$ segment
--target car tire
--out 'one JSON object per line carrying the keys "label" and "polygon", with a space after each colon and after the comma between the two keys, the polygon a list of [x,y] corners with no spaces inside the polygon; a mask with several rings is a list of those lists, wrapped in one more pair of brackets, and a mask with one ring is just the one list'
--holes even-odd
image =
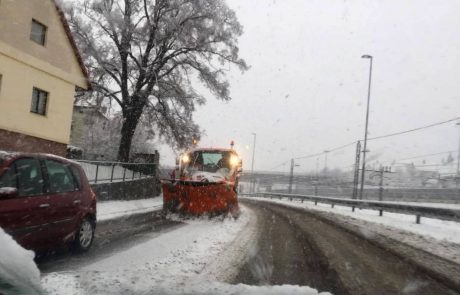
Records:
{"label": "car tire", "polygon": [[89,218],[88,217],[84,218],[76,232],[75,237],[74,243],[73,247],[76,252],[85,252],[89,250],[92,244],[94,239],[95,225],[93,221]]}

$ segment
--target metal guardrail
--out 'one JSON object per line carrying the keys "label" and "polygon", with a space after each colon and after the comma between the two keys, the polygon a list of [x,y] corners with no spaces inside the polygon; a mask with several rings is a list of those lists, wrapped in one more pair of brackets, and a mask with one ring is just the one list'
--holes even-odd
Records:
{"label": "metal guardrail", "polygon": [[460,210],[456,209],[443,208],[424,206],[405,204],[398,204],[394,202],[369,201],[365,200],[359,200],[325,197],[306,195],[271,193],[254,193],[252,194],[240,194],[247,196],[269,198],[280,198],[278,199],[287,198],[291,200],[312,201],[317,205],[317,203],[321,203],[330,204],[332,208],[336,205],[347,206],[352,208],[352,212],[354,212],[355,208],[364,209],[378,210],[381,217],[384,211],[403,214],[414,215],[416,216],[416,223],[420,224],[421,217],[424,217],[437,219],[460,222]]}
{"label": "metal guardrail", "polygon": [[153,163],[137,163],[119,162],[99,161],[75,160],[81,165],[87,176],[90,183],[94,184],[121,181],[126,181],[151,177],[153,177],[157,168],[157,165]]}

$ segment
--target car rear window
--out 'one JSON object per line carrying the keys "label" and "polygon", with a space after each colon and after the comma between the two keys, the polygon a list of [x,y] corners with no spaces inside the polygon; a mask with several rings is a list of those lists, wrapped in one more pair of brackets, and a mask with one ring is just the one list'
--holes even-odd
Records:
{"label": "car rear window", "polygon": [[69,165],[65,165],[59,162],[51,160],[45,160],[47,171],[48,169],[49,184],[49,188],[51,193],[58,193],[69,192],[74,191],[78,189],[78,187],[70,170]]}
{"label": "car rear window", "polygon": [[75,181],[79,189],[81,189],[81,181],[80,172],[78,168],[73,165],[69,165],[68,167],[69,167],[71,171]]}

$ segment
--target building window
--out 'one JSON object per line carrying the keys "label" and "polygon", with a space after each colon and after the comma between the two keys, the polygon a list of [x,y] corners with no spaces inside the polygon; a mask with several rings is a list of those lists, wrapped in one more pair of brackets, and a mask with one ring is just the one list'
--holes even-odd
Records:
{"label": "building window", "polygon": [[31,40],[34,41],[39,44],[44,45],[45,45],[46,35],[47,27],[39,22],[35,20],[32,20],[31,32],[30,37]]}
{"label": "building window", "polygon": [[31,112],[42,115],[46,115],[46,111],[48,96],[48,92],[35,88],[33,88],[32,101],[31,108]]}

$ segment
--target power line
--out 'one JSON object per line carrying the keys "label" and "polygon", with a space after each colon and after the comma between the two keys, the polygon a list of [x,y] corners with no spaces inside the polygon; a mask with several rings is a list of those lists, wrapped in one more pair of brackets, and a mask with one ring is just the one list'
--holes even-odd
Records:
{"label": "power line", "polygon": [[323,154],[339,150],[352,145],[356,144],[357,141],[356,141],[343,145],[339,146],[334,148],[328,149],[322,152],[314,154],[312,154],[304,156],[296,157],[292,159],[298,160],[296,159],[303,159],[310,158],[323,155]]}
{"label": "power line", "polygon": [[304,159],[316,157],[324,154],[326,152],[322,152],[320,153],[312,154],[298,157],[292,158],[295,160]]}
{"label": "power line", "polygon": [[286,161],[281,163],[277,165],[272,168],[271,168],[266,171],[271,171],[288,163],[290,160],[288,160]]}
{"label": "power line", "polygon": [[349,146],[356,144],[359,141],[354,141],[345,145],[340,146],[332,149],[329,149],[328,152],[330,152],[342,149]]}
{"label": "power line", "polygon": [[[375,140],[390,137],[409,133],[429,128],[460,120],[460,117],[456,117],[445,121],[439,122],[424,126],[408,130],[398,132],[384,135],[371,138],[368,138],[368,140]],[[295,157],[292,159],[297,160],[311,158],[320,156],[330,152],[336,151],[355,144],[359,141],[353,141],[353,142],[333,148],[324,151],[319,153],[311,154],[303,156]],[[289,160],[286,161],[268,170],[273,170],[289,162]]]}
{"label": "power line", "polygon": [[451,122],[455,121],[460,120],[460,117],[458,117],[445,121],[439,122],[424,126],[412,129],[394,133],[388,134],[367,139],[369,140],[373,140],[390,137],[408,133],[425,129],[441,125]]}

